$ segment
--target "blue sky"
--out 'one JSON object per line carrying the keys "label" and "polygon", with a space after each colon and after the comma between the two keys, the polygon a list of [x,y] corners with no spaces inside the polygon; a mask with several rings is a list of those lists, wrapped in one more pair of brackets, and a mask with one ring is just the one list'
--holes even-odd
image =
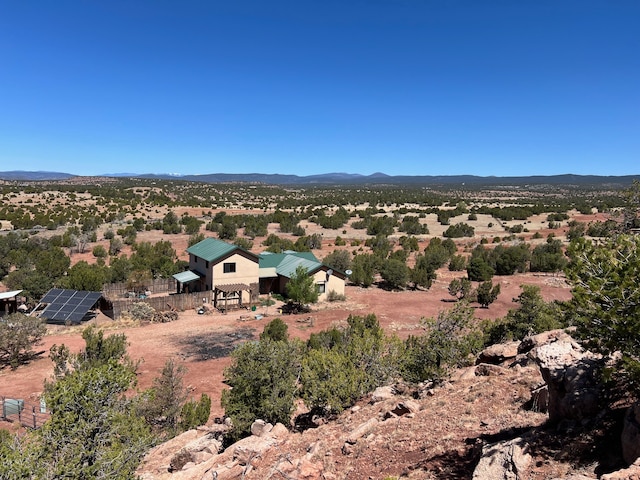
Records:
{"label": "blue sky", "polygon": [[0,170],[60,171],[82,175],[109,173],[276,173],[306,175],[333,172],[402,175],[529,175],[578,174],[621,175],[640,174],[640,2],[636,0],[306,0],[231,0],[4,1],[0,6]]}

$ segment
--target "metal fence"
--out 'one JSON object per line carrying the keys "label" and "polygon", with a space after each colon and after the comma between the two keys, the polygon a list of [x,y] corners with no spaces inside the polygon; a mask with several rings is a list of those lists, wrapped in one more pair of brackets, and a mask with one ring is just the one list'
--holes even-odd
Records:
{"label": "metal fence", "polygon": [[50,413],[42,402],[38,403],[27,401],[21,399],[9,398],[4,396],[0,396],[0,418],[5,421],[12,422],[18,422],[24,427],[36,429],[41,427],[50,417]]}

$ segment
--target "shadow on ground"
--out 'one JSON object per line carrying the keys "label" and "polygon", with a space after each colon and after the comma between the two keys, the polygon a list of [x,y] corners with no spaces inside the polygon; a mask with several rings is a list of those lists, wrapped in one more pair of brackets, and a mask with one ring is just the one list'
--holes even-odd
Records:
{"label": "shadow on ground", "polygon": [[196,335],[184,336],[176,339],[175,343],[181,347],[181,355],[184,359],[189,358],[195,361],[205,361],[229,356],[237,345],[246,341],[255,339],[255,331],[250,328],[243,328],[230,332],[211,333],[203,335]]}

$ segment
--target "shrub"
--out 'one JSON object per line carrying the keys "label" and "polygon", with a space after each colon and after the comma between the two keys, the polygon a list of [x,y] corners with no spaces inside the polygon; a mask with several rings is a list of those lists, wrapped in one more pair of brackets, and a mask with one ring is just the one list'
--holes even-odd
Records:
{"label": "shrub", "polygon": [[449,266],[449,270],[452,271],[461,271],[465,269],[466,265],[466,259],[464,256],[460,255],[455,255],[450,259]]}
{"label": "shrub", "polygon": [[521,340],[526,336],[563,327],[564,325],[562,313],[558,304],[545,302],[541,296],[539,287],[531,285],[522,285],[522,290],[517,300],[519,307],[509,311],[505,318],[489,323],[485,327],[486,345],[512,340]]}
{"label": "shrub", "polygon": [[334,290],[330,290],[327,295],[327,301],[332,302],[341,301],[345,301],[347,297],[343,294],[339,294]]}
{"label": "shrub", "polygon": [[403,261],[392,258],[385,261],[381,269],[381,276],[390,288],[395,289],[401,289],[405,287],[409,280],[409,267]]}
{"label": "shrub", "polygon": [[108,256],[108,253],[104,246],[100,245],[97,245],[93,247],[92,252],[93,256],[97,258],[104,258]]}
{"label": "shrub", "polygon": [[37,354],[32,350],[34,346],[39,345],[46,332],[46,326],[42,320],[34,317],[29,317],[19,313],[15,313],[4,317],[0,323],[0,363],[16,368],[22,363],[32,358]]}
{"label": "shrub", "polygon": [[340,250],[335,250],[323,258],[322,263],[338,271],[345,272],[350,269],[351,265],[351,253],[347,250],[342,250],[338,249]]}
{"label": "shrub", "polygon": [[447,229],[443,234],[443,236],[450,238],[470,237],[474,236],[475,229],[472,227],[464,223],[458,223],[458,224],[450,226]]}
{"label": "shrub", "polygon": [[209,396],[203,393],[201,396],[199,401],[191,400],[187,401],[182,407],[180,415],[180,429],[184,431],[192,429],[207,423],[210,415],[211,405],[211,400]]}
{"label": "shrub", "polygon": [[301,365],[301,346],[298,342],[272,341],[267,339],[243,344],[232,353],[232,363],[224,372],[224,382],[232,388],[223,391],[221,402],[227,416],[231,418],[233,429],[229,436],[231,440],[236,440],[248,434],[252,423],[258,418],[274,424],[279,422],[288,425],[293,411]]}
{"label": "shrub", "polygon": [[554,272],[563,270],[567,263],[567,259],[564,254],[560,240],[549,238],[545,244],[536,246],[532,252],[530,264],[530,270],[533,272]]}
{"label": "shrub", "polygon": [[137,302],[130,307],[128,311],[129,315],[133,320],[140,321],[151,321],[155,313],[155,309],[148,304],[144,302]]}
{"label": "shrub", "polygon": [[253,242],[250,240],[244,237],[238,237],[234,240],[233,244],[245,250],[251,250],[253,246]]}
{"label": "shrub", "polygon": [[567,276],[572,284],[571,312],[577,324],[579,334],[589,348],[606,356],[617,354],[616,370],[611,372],[614,379],[618,380],[625,390],[640,395],[640,345],[638,341],[638,332],[640,328],[640,290],[637,285],[640,274],[640,235],[619,235],[596,245],[582,238],[571,243],[568,250],[570,263],[566,270]]}
{"label": "shrub", "polygon": [[165,431],[169,436],[173,436],[176,432],[182,408],[187,396],[183,381],[186,368],[176,363],[173,359],[169,359],[165,363],[160,376],[154,379],[152,387],[143,393],[140,400],[139,411],[148,423],[153,426]]}
{"label": "shrub", "polygon": [[457,303],[450,311],[441,311],[436,319],[423,319],[423,324],[427,332],[424,336],[411,336],[404,342],[404,346],[400,361],[400,372],[403,378],[407,381],[416,383],[424,381],[442,381],[448,374],[450,369],[467,364],[471,361],[472,355],[478,352],[482,346],[480,341],[481,335],[477,331],[470,329],[473,322],[473,310],[465,301]]}
{"label": "shrub", "polygon": [[347,320],[348,325],[344,330],[333,329],[313,335],[308,342],[308,351],[303,359],[301,375],[302,397],[309,408],[320,408],[333,413],[338,413],[355,402],[359,398],[384,383],[394,372],[393,358],[389,353],[389,344],[374,314],[365,317],[349,316]]}
{"label": "shrub", "polygon": [[270,322],[264,327],[263,331],[260,335],[260,340],[283,341],[288,341],[288,325],[279,318],[276,318]]}
{"label": "shrub", "polygon": [[481,283],[478,287],[475,294],[477,302],[484,308],[488,308],[488,306],[496,300],[500,292],[500,284],[496,284],[495,287],[490,279],[486,281]]}

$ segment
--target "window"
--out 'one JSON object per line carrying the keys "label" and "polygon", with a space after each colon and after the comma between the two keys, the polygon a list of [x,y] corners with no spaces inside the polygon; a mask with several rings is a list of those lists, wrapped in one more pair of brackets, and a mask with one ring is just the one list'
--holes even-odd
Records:
{"label": "window", "polygon": [[317,290],[319,294],[321,294],[325,293],[326,289],[326,283],[322,282],[317,284]]}
{"label": "window", "polygon": [[226,273],[235,273],[236,271],[236,263],[234,262],[230,262],[228,263],[224,263],[223,266],[223,272]]}

